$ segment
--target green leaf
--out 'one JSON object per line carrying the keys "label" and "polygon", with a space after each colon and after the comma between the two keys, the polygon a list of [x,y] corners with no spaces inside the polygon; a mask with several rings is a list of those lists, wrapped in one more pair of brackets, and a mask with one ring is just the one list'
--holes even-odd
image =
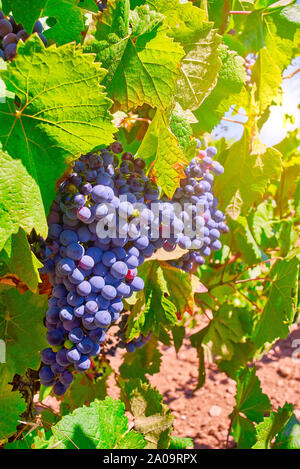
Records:
{"label": "green leaf", "polygon": [[138,155],[146,160],[148,167],[151,165],[151,176],[155,178],[158,184],[170,199],[179,185],[180,180],[183,176],[183,166],[188,163],[178,143],[177,139],[169,129],[166,121],[166,117],[161,111],[157,110],[154,118],[151,123],[143,140],[141,145],[138,150]]}
{"label": "green leaf", "polygon": [[175,325],[172,330],[172,333],[174,345],[177,354],[181,347],[186,334],[185,327],[183,326],[179,326]]}
{"label": "green leaf", "polygon": [[2,10],[8,15],[11,11],[17,24],[22,23],[26,31],[30,34],[32,31],[35,23],[40,17],[45,16],[42,14],[48,0],[35,0],[33,3],[32,0],[2,0]]}
{"label": "green leaf", "polygon": [[222,39],[213,28],[209,31],[205,30],[201,38],[198,39],[196,43],[191,45],[188,49],[185,47],[186,54],[183,60],[181,70],[181,75],[178,81],[176,99],[183,108],[193,110],[197,109],[211,92],[216,85],[218,73],[222,64],[219,55],[219,45]]}
{"label": "green leaf", "polygon": [[202,103],[195,113],[198,123],[193,126],[198,131],[206,131],[211,132],[231,106],[235,106],[236,113],[241,107],[247,110],[248,98],[248,94],[245,87],[246,75],[244,64],[244,59],[235,52],[228,49],[225,45],[220,45],[220,58],[222,61],[222,66],[219,73],[217,84],[210,94]]}
{"label": "green leaf", "polygon": [[45,449],[49,446],[51,449],[51,441],[53,441],[53,437],[50,431],[46,431],[42,428],[37,430],[34,430],[27,433],[26,431],[24,436],[23,434],[23,439],[19,440],[15,440],[14,442],[5,445],[4,449],[8,450],[21,449],[25,449],[29,450],[34,449]]}
{"label": "green leaf", "polygon": [[[280,182],[280,186],[276,195],[276,199],[280,213],[286,213],[286,211],[290,210],[289,205],[289,201],[294,198],[298,182],[299,175],[300,169],[300,155],[290,155],[284,154],[288,157],[283,161],[283,171],[282,176]],[[297,143],[297,148],[299,144],[298,140],[295,144]]]}
{"label": "green leaf", "polygon": [[156,338],[152,336],[149,342],[141,348],[137,348],[134,353],[129,353],[125,354],[123,362],[119,369],[120,375],[123,379],[128,379],[130,380],[136,378],[142,379],[144,382],[146,379],[145,375],[153,375],[159,372],[161,364],[161,357],[162,355],[158,348],[158,343]]}
{"label": "green leaf", "polygon": [[44,32],[44,34],[48,40],[52,41],[60,45],[66,44],[73,41],[80,43],[82,39],[81,33],[86,29],[84,12],[80,7],[80,1],[77,7],[78,0],[60,0],[59,4],[56,0],[47,0],[46,6],[42,16],[47,16],[48,19],[55,20],[55,24]]}
{"label": "green leaf", "polygon": [[88,374],[79,373],[75,375],[72,385],[69,387],[64,399],[64,404],[68,409],[72,411],[83,405],[87,405],[96,399],[102,400],[107,396],[107,380],[113,371],[108,362],[103,361],[98,366],[97,362],[97,373],[101,373],[103,375],[95,379]]}
{"label": "green leaf", "polygon": [[[81,33],[85,28],[85,19],[83,9],[85,6],[81,4],[81,0],[60,0],[60,2],[55,2],[55,0],[36,0],[33,2],[29,0],[3,0],[3,7],[7,15],[11,10],[17,24],[21,23],[26,31],[31,35],[35,22],[42,17],[47,17],[54,21],[54,25],[45,31],[44,35],[49,39],[61,45],[73,41],[80,42],[82,38]],[[91,11],[98,11],[94,2]],[[85,3],[92,4],[91,0],[88,2],[85,0]]]}
{"label": "green leaf", "polygon": [[18,48],[19,53],[14,61],[8,65],[7,70],[1,72],[1,76],[10,91],[14,92],[20,100],[19,104],[10,100],[0,105],[0,124],[2,129],[1,138],[3,148],[16,160],[21,160],[29,176],[40,188],[46,212],[55,196],[54,190],[56,182],[65,170],[67,160],[73,159],[101,144],[112,142],[113,128],[108,110],[110,103],[99,84],[105,73],[98,64],[93,63],[94,57],[90,55],[85,55],[72,44],[59,47],[53,46],[46,49],[38,37],[34,36],[24,43],[20,40]]}
{"label": "green leaf", "polygon": [[163,398],[156,389],[151,388],[150,384],[142,382],[138,380],[132,380],[124,385],[125,392],[130,402],[130,410],[134,417],[134,427],[136,431],[144,434],[146,442],[147,442],[146,449],[163,449],[169,447],[172,429],[173,417],[170,410],[163,402]]}
{"label": "green leaf", "polygon": [[289,331],[289,326],[292,322],[296,310],[297,300],[297,286],[299,267],[299,260],[295,257],[291,259],[278,260],[272,268],[269,275],[270,283],[267,302],[262,313],[257,319],[258,319],[254,333],[254,341],[257,348],[263,347],[266,342],[271,343],[280,338],[286,338]]}
{"label": "green leaf", "polygon": [[79,7],[84,9],[95,13],[99,13],[99,9],[94,0],[77,0],[77,3]]}
{"label": "green leaf", "polygon": [[175,436],[173,435],[171,438],[171,443],[170,441],[169,449],[174,449],[176,450],[194,448],[193,440],[191,438],[187,438]]}
{"label": "green leaf", "polygon": [[[274,449],[300,449],[300,423],[293,414],[290,419],[287,423],[283,429],[281,429],[276,438],[275,442],[273,446]],[[283,409],[289,407],[289,404],[286,403]]]}
{"label": "green leaf", "polygon": [[13,392],[7,389],[5,390],[1,389],[0,412],[0,440],[6,439],[12,435],[16,431],[16,427],[19,425],[18,420],[20,416],[26,409],[26,404],[19,392]]}
{"label": "green leaf", "polygon": [[235,344],[242,342],[245,338],[245,332],[239,316],[239,311],[231,306],[225,304],[220,307],[218,311],[214,313],[214,316],[206,329],[206,333],[202,340],[202,344],[206,352],[208,352],[211,357],[214,356],[214,360],[229,359],[233,356]]}
{"label": "green leaf", "polygon": [[254,366],[252,369],[246,368],[240,371],[237,376],[237,383],[236,404],[231,415],[232,423],[232,428],[234,436],[239,448],[243,449],[251,447],[253,444],[253,439],[255,442],[255,429],[252,422],[258,423],[262,421],[265,413],[270,410],[271,405],[267,396],[262,393],[259,380],[256,375],[256,370]]}
{"label": "green leaf", "polygon": [[56,441],[58,449],[130,449],[137,448],[142,449],[145,445],[144,439],[142,435],[128,429],[128,420],[125,414],[125,408],[124,404],[109,397],[102,401],[96,400],[88,407],[84,406],[75,410],[72,414],[63,417],[60,422],[51,428]]}
{"label": "green leaf", "polygon": [[[274,35],[269,35],[266,39],[264,47],[259,51],[257,59],[252,69],[253,79],[257,86],[256,93],[256,97],[259,107],[260,115],[264,112],[267,107],[271,105],[273,100],[281,90],[282,76],[282,72],[289,64],[294,55],[294,49],[292,41],[281,39]],[[268,73],[271,69],[273,73]]]}
{"label": "green leaf", "polygon": [[204,347],[202,345],[202,341],[205,336],[208,329],[208,327],[205,327],[197,333],[190,336],[190,339],[192,347],[196,348],[197,352],[197,356],[199,361],[198,370],[198,383],[196,389],[197,390],[201,388],[204,385],[206,376],[205,367],[204,351]]}
{"label": "green leaf", "polygon": [[[5,374],[11,380],[16,373],[23,375],[27,368],[38,369],[40,364],[40,352],[47,346],[46,337],[46,331],[43,325],[43,318],[47,309],[47,295],[35,295],[29,291],[22,295],[18,292],[16,288],[11,288],[2,292],[0,296],[0,339],[4,340],[6,347],[6,364],[0,364],[0,375]],[[2,382],[6,382],[3,378]]]}
{"label": "green leaf", "polygon": [[148,0],[147,3],[152,9],[164,15],[165,19],[164,23],[168,36],[172,37],[175,41],[180,42],[184,48],[189,47],[199,39],[202,38],[204,33],[209,31],[210,27],[206,20],[206,12],[194,6],[189,2],[183,4],[178,0]]}
{"label": "green leaf", "polygon": [[251,232],[250,227],[248,220],[244,217],[239,216],[236,220],[229,220],[230,234],[232,238],[232,246],[235,251],[239,253],[243,260],[250,266],[262,260],[262,253],[253,236]]}
{"label": "green leaf", "polygon": [[43,203],[39,186],[33,175],[28,172],[23,164],[21,159],[13,158],[7,153],[0,150],[0,251],[10,236],[17,233],[21,227],[28,235],[34,227],[37,233],[41,234],[45,238],[47,237],[48,229]]}
{"label": "green leaf", "polygon": [[279,177],[281,166],[281,154],[276,150],[272,148],[266,148],[263,153],[256,153],[251,152],[250,137],[250,129],[246,127],[243,136],[241,140],[233,144],[225,154],[225,169],[224,174],[217,179],[215,186],[215,193],[220,201],[220,205],[226,208],[226,213],[232,218],[236,220],[240,214],[245,214],[259,202],[264,194],[270,179]]}
{"label": "green leaf", "polygon": [[189,123],[183,116],[174,111],[171,116],[170,125],[170,129],[172,132],[176,137],[182,150],[184,151],[189,144],[190,143],[190,139],[192,135],[192,129]]}
{"label": "green leaf", "polygon": [[277,242],[273,230],[274,209],[269,201],[265,201],[257,207],[256,210],[251,213],[248,219],[248,223],[251,228],[251,230],[256,241],[261,248],[277,247]]}
{"label": "green leaf", "polygon": [[[191,301],[193,301],[193,291],[189,275],[163,262],[153,261],[148,261],[139,268],[139,274],[144,280],[145,286],[132,310],[128,323],[127,338],[130,340],[142,334],[146,337],[152,330],[158,337],[160,334],[160,330],[171,330],[177,322],[177,317],[176,313],[181,314],[186,310],[191,308]],[[186,295],[181,295],[183,290]]]}
{"label": "green leaf", "polygon": [[[204,384],[205,376],[204,359],[207,358],[209,362],[215,361],[222,364],[227,361],[231,363],[231,360],[237,361],[235,355],[238,354],[239,347],[245,343],[247,334],[247,328],[245,324],[244,314],[244,309],[240,308],[235,308],[231,305],[223,304],[214,314],[213,318],[207,326],[191,336],[191,345],[196,348],[199,361],[199,368],[198,389]],[[230,367],[231,374],[235,379],[235,373]]]}
{"label": "green leaf", "polygon": [[36,292],[40,278],[38,269],[42,267],[43,265],[32,252],[25,233],[24,230],[20,229],[17,234],[11,236],[11,237],[6,243],[2,252],[0,252],[0,260],[6,264],[10,273],[17,275],[19,279],[27,285],[31,291]]}
{"label": "green leaf", "polygon": [[97,31],[95,35],[96,40],[86,45],[86,51],[97,52],[97,58],[108,71],[104,84],[106,85],[109,96],[114,99],[122,110],[131,109],[145,104],[162,109],[168,108],[173,98],[176,82],[180,72],[180,62],[184,54],[183,49],[168,36],[165,31],[157,28],[164,18],[159,13],[150,11],[149,6],[138,6],[131,15],[132,24],[129,26],[129,0],[111,0],[110,8],[103,13],[97,26]]}
{"label": "green leaf", "polygon": [[[286,403],[284,407],[282,408],[279,407],[277,412],[272,411],[269,417],[265,417],[262,423],[258,424],[256,428],[256,435],[257,441],[253,448],[254,449],[271,449],[272,445],[271,444],[273,439],[286,425],[292,416],[293,414],[293,405]],[[275,446],[276,449],[288,449],[281,446],[282,442],[283,444],[282,437],[284,435],[281,435],[281,440],[279,446]]]}

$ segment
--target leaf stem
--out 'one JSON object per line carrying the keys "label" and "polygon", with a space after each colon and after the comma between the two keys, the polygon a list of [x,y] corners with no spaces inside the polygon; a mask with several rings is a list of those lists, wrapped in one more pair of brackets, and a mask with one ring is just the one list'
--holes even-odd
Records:
{"label": "leaf stem", "polygon": [[252,13],[251,11],[230,11],[229,14],[232,15],[248,15]]}
{"label": "leaf stem", "polygon": [[300,68],[297,69],[289,75],[285,76],[281,79],[285,80],[283,79],[289,79],[296,75],[296,74],[300,72]]}

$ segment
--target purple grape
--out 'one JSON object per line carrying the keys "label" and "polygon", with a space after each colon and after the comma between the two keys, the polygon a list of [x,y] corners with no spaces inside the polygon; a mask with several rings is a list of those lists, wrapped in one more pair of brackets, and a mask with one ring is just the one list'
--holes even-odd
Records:
{"label": "purple grape", "polygon": [[110,325],[111,321],[111,314],[107,311],[103,310],[105,311],[98,311],[95,316],[95,323],[98,327],[103,328],[104,328]]}

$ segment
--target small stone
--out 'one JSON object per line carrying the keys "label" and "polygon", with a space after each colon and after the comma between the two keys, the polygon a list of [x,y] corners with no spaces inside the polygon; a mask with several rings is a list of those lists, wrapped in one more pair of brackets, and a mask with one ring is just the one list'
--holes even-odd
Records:
{"label": "small stone", "polygon": [[220,416],[222,412],[222,408],[216,405],[214,405],[210,408],[209,413],[211,417],[216,417]]}

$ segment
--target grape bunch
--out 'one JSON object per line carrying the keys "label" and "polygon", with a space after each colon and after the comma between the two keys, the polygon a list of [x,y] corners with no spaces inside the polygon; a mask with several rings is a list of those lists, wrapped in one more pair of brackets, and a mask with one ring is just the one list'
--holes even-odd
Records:
{"label": "grape bunch", "polygon": [[[225,222],[225,216],[218,208],[218,200],[213,194],[214,177],[220,175],[224,172],[223,166],[218,162],[213,159],[217,153],[217,149],[212,146],[208,147],[204,150],[200,150],[201,143],[198,141],[198,154],[185,169],[185,173],[186,177],[180,180],[180,186],[176,191],[172,200],[180,203],[182,207],[181,217],[194,228],[197,222],[201,229],[202,236],[194,239],[181,234],[175,241],[175,244],[169,245],[170,251],[177,244],[183,249],[189,251],[179,259],[173,261],[169,261],[172,266],[177,267],[187,272],[192,273],[196,271],[198,267],[205,263],[205,257],[208,257],[212,251],[216,251],[221,249],[220,235],[228,232],[228,227]],[[200,207],[200,214],[196,209],[197,203]]]}
{"label": "grape bunch", "polygon": [[[117,155],[124,149],[117,141],[109,149],[105,149],[99,154],[87,154],[76,161],[73,173],[60,186],[58,195],[52,205],[48,218],[49,227],[48,238],[40,250],[45,264],[40,273],[49,273],[53,288],[45,321],[47,331],[47,340],[50,346],[42,352],[42,361],[45,365],[40,371],[41,383],[48,386],[53,385],[54,392],[58,395],[63,395],[73,379],[72,371],[85,372],[91,365],[91,358],[100,354],[100,345],[105,339],[107,328],[118,319],[123,308],[122,299],[130,297],[134,292],[142,290],[144,285],[143,280],[137,276],[137,267],[143,263],[145,258],[151,256],[156,248],[148,237],[141,235],[139,225],[126,223],[135,219],[134,203],[139,202],[144,204],[159,198],[159,192],[143,173],[145,162],[127,152],[123,153],[120,165]],[[115,237],[97,233],[97,225],[100,220],[111,221],[110,215],[116,218],[118,229]],[[115,213],[109,214],[109,207],[115,208]],[[148,209],[145,207],[146,218]]]}
{"label": "grape bunch", "polygon": [[[22,24],[16,24],[13,16],[8,19],[5,17],[0,9],[0,37],[1,41],[0,46],[0,56],[3,60],[12,61],[16,57],[17,45],[20,40],[24,42],[29,38],[29,34],[25,30]],[[43,34],[43,27],[40,21],[37,21],[34,26],[33,33],[37,33],[43,42],[46,47],[47,45],[47,40]]]}
{"label": "grape bunch", "polygon": [[[48,239],[37,244],[32,248],[43,261],[44,265],[40,272],[49,275],[53,288],[45,320],[49,347],[42,352],[43,367],[39,370],[42,385],[52,386],[56,395],[63,395],[73,380],[73,372],[86,372],[92,364],[92,358],[98,356],[110,325],[118,320],[123,309],[123,300],[144,288],[144,282],[137,274],[138,267],[158,249],[162,247],[169,252],[178,246],[189,251],[194,260],[182,259],[177,266],[191,272],[193,262],[200,266],[204,261],[204,256],[209,255],[211,249],[219,249],[221,245],[218,239],[221,232],[226,232],[227,227],[224,222],[224,216],[217,208],[217,200],[212,196],[213,174],[222,174],[223,167],[212,159],[216,152],[213,146],[200,152],[185,170],[186,175],[171,201],[160,194],[159,187],[144,174],[145,161],[125,151],[119,142],[115,142],[107,148],[80,157],[75,163],[72,173],[61,184],[48,216]],[[125,345],[128,351],[132,351],[146,343],[150,337],[141,336]],[[203,243],[195,229],[187,235],[183,230],[185,225],[194,228],[198,223],[203,229],[204,234]],[[199,204],[202,210],[199,215],[196,208]]]}

